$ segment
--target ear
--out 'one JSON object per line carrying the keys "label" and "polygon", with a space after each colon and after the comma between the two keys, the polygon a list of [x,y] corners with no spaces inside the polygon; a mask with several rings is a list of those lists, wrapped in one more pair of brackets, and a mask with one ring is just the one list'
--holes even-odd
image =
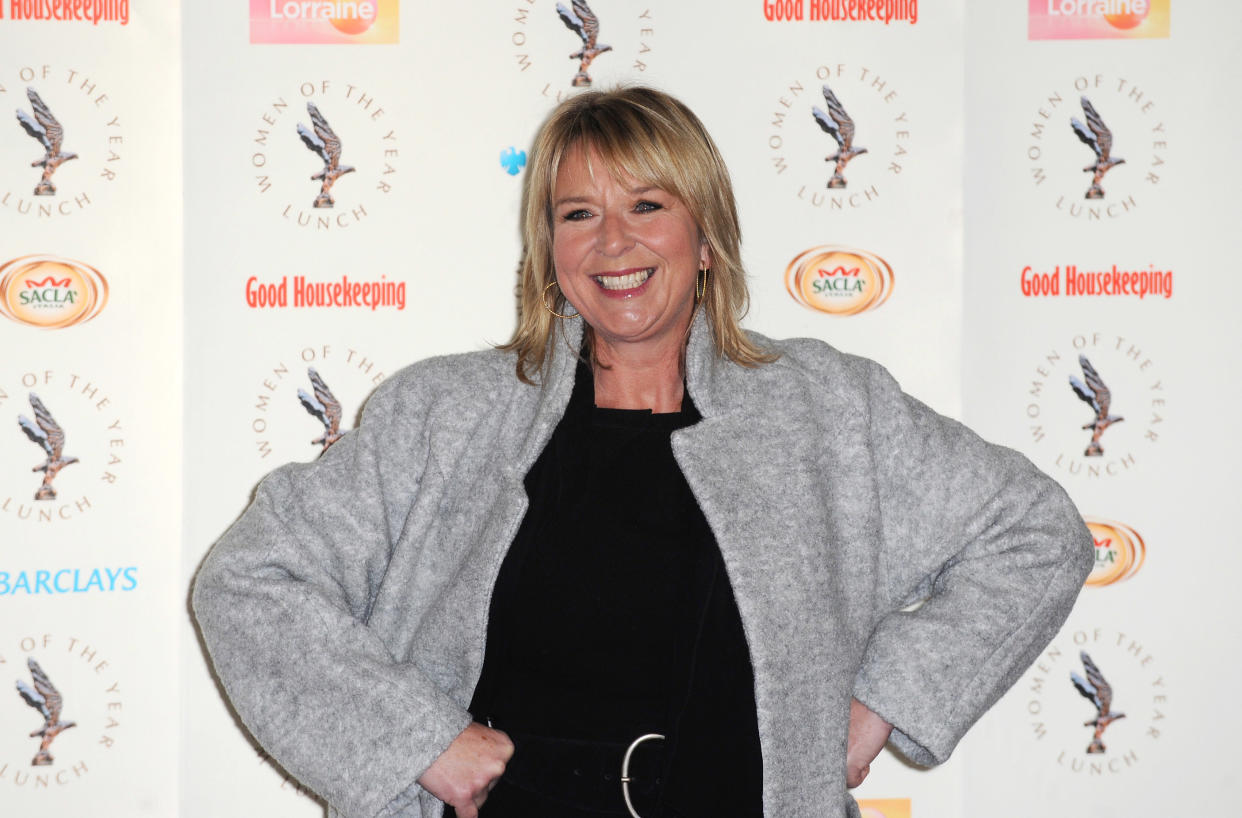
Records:
{"label": "ear", "polygon": [[712,265],[712,256],[709,246],[705,237],[700,237],[700,253],[699,270],[710,269]]}

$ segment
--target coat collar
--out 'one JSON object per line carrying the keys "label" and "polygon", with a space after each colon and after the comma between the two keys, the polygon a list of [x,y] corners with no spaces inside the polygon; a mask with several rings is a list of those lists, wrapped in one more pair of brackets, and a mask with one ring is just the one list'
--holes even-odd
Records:
{"label": "coat collar", "polygon": [[[559,321],[549,342],[551,346],[531,427],[522,445],[515,471],[525,474],[546,445],[555,427],[565,412],[572,394],[578,360],[577,352],[581,347],[584,330],[584,319],[577,317]],[[706,312],[699,309],[693,318],[686,350],[686,381],[692,400],[705,421],[727,415],[738,398],[737,390],[727,387],[738,367],[717,354]]]}

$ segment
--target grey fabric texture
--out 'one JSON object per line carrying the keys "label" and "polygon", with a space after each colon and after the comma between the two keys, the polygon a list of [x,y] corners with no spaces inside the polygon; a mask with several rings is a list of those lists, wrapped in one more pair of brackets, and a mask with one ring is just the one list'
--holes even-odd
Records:
{"label": "grey fabric texture", "polygon": [[[1065,492],[1018,453],[989,443],[906,395],[882,367],[812,339],[756,340],[781,355],[775,363],[747,369],[717,357],[701,315],[693,325],[686,356],[687,387],[704,420],[673,435],[673,452],[718,542],[738,604],[752,659],[762,752],[765,815],[818,818],[859,814],[845,787],[845,748],[851,695],[895,725],[892,744],[922,766],[944,762],[969,726],[1016,680],[1065,620],[1094,558],[1091,537]],[[570,399],[582,326],[577,319],[564,322],[540,388],[517,381],[512,354],[487,351],[424,360],[389,378],[368,401],[361,424],[313,463],[284,465],[262,480],[253,503],[205,557],[193,589],[194,612],[221,684],[246,726],[279,763],[344,817],[439,816],[442,806],[416,780],[471,720],[466,709],[481,669],[491,591],[501,562],[527,508],[523,478],[547,442]],[[642,503],[643,486],[637,486],[621,502]]]}

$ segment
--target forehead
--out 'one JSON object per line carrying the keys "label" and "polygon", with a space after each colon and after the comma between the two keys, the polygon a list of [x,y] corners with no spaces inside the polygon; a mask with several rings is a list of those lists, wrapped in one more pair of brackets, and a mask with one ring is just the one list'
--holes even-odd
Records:
{"label": "forehead", "polygon": [[566,187],[619,185],[626,189],[638,186],[638,180],[623,167],[607,160],[594,147],[574,145],[567,149],[558,164],[553,193],[555,193]]}

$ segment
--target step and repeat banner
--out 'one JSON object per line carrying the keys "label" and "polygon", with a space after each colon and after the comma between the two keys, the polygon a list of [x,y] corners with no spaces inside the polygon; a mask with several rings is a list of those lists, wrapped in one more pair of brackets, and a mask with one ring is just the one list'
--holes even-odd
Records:
{"label": "step and repeat banner", "polygon": [[586,87],[649,83],[682,97],[704,120],[729,163],[740,204],[752,300],[747,326],[774,336],[814,336],[884,363],[913,395],[1030,457],[1069,489],[1095,535],[1097,567],[1063,632],[942,768],[923,772],[885,752],[857,794],[867,818],[1194,814],[1227,808],[1225,739],[1242,721],[1228,703],[1236,662],[1219,655],[1242,635],[1231,601],[1241,561],[1229,546],[1242,445],[1224,416],[1241,395],[1226,353],[1242,336],[1232,310],[1242,292],[1228,265],[1241,117],[1225,96],[1242,64],[1230,41],[1242,18],[1232,3],[1167,0],[747,0],[707,6],[670,0],[528,0],[475,4],[374,0],[184,2],[2,0],[0,13],[0,657],[0,814],[316,818],[326,810],[248,739],[214,682],[188,613],[188,587],[205,551],[246,505],[259,478],[284,461],[310,461],[355,424],[366,397],[389,375],[416,359],[504,342],[514,328],[519,204],[531,140],[552,106]]}

